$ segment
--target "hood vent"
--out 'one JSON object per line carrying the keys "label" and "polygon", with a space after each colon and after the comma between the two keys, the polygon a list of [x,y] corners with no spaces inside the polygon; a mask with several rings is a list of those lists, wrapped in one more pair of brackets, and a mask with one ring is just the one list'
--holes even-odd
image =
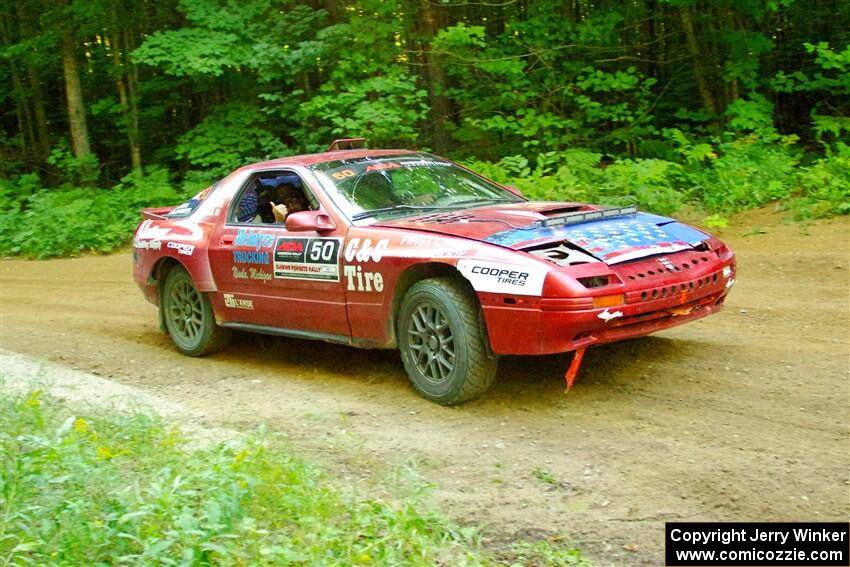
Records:
{"label": "hood vent", "polygon": [[423,216],[416,219],[416,223],[429,224],[444,224],[457,222],[472,219],[473,215],[468,213],[452,212],[447,213],[439,213]]}

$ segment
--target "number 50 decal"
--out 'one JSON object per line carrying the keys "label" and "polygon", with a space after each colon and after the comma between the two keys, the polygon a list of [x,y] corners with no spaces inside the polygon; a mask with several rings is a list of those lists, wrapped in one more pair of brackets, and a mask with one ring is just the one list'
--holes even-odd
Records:
{"label": "number 50 decal", "polygon": [[355,175],[354,171],[350,170],[351,169],[347,169],[332,174],[332,175],[335,179],[340,180],[344,179],[348,177],[351,177]]}
{"label": "number 50 decal", "polygon": [[342,239],[336,238],[292,237],[285,236],[276,238],[274,257],[274,278],[339,282],[339,269],[338,262]]}
{"label": "number 50 decal", "polygon": [[320,240],[316,239],[310,241],[309,260],[313,262],[328,262],[332,260],[335,262],[335,252],[338,250],[339,242],[335,240]]}

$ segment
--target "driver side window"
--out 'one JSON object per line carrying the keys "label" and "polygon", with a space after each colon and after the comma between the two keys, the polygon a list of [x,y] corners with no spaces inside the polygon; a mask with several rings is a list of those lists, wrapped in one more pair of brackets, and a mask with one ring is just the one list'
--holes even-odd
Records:
{"label": "driver side window", "polygon": [[229,213],[229,222],[239,224],[273,224],[280,225],[284,224],[287,216],[292,213],[301,211],[314,209],[305,192],[304,185],[299,176],[295,173],[284,171],[280,172],[265,172],[254,175],[246,184],[239,195],[234,201]]}

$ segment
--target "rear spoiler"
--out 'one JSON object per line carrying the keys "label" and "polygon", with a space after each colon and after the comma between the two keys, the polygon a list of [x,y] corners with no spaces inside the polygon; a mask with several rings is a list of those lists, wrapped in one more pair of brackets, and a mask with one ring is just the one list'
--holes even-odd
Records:
{"label": "rear spoiler", "polygon": [[175,208],[172,206],[167,206],[165,207],[157,207],[145,208],[141,210],[141,212],[143,219],[157,220],[166,218],[166,215]]}

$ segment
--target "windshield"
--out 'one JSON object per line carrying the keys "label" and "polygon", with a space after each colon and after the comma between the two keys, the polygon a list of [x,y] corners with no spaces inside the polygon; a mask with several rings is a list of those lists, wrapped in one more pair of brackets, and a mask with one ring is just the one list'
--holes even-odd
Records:
{"label": "windshield", "polygon": [[336,203],[351,220],[358,220],[368,217],[384,217],[394,215],[408,215],[423,211],[469,207],[497,202],[515,202],[523,200],[489,181],[451,163],[426,154],[404,154],[406,155],[340,160],[316,164],[312,168]]}

